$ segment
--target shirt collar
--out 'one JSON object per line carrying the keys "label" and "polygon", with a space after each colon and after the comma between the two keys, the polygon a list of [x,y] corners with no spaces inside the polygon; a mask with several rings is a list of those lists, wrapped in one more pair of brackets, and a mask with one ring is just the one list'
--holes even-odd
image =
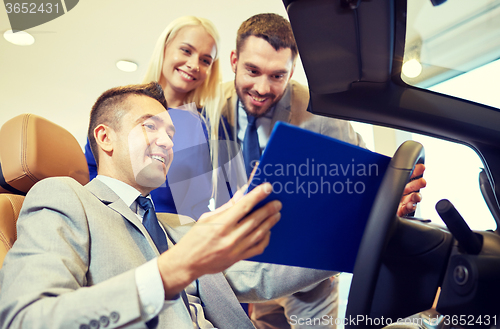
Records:
{"label": "shirt collar", "polygon": [[[96,178],[109,187],[121,200],[125,202],[125,204],[135,212],[136,212],[136,204],[135,202],[138,196],[142,195],[138,190],[131,186],[121,181],[111,177],[102,175],[97,175]],[[146,196],[150,199],[150,195]]]}

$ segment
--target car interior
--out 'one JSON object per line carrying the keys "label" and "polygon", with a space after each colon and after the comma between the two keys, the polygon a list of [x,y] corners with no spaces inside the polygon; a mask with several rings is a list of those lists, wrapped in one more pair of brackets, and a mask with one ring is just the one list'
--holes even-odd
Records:
{"label": "car interior", "polygon": [[[470,64],[471,59],[462,63],[438,66],[432,56],[432,43],[437,37],[420,40],[419,52],[423,74],[412,79],[402,74],[403,64],[412,59],[409,54],[414,48],[407,25],[411,18],[410,9],[426,1],[416,1],[308,0],[284,0],[287,9],[309,84],[313,113],[405,130],[467,145],[481,157],[484,168],[477,180],[489,209],[498,223],[498,203],[500,171],[500,113],[498,108],[431,91],[427,87],[499,58],[498,46],[485,50],[486,45],[477,51],[483,51],[481,61]],[[373,319],[390,318],[392,322],[429,309],[436,303],[435,311],[441,316],[439,325],[457,327],[496,326],[500,306],[493,297],[499,293],[500,239],[495,231],[472,231],[445,194],[436,205],[436,210],[448,228],[438,227],[418,220],[395,217],[399,195],[415,163],[424,162],[425,150],[416,143],[404,143],[395,154],[373,206],[358,254],[349,295],[346,318],[360,316]],[[488,17],[477,23],[484,33],[498,30],[498,20],[493,20],[499,2],[492,1],[479,4]],[[445,1],[427,1],[430,8],[444,6]],[[365,327],[383,327],[374,322],[365,323]],[[458,36],[465,42],[468,36],[464,33]],[[486,41],[471,38],[480,44]],[[478,17],[478,9],[471,13]],[[428,327],[437,324],[428,322]],[[345,327],[356,327],[347,323]]]}
{"label": "car interior", "polygon": [[[316,114],[402,130],[464,145],[472,149],[480,159],[482,166],[477,178],[477,185],[495,225],[500,222],[500,110],[497,106],[462,97],[462,93],[446,94],[432,89],[438,84],[497,61],[500,57],[500,0],[467,0],[469,8],[460,0],[282,0],[292,26],[311,94],[311,109]],[[495,328],[500,318],[500,239],[496,226],[487,230],[471,230],[470,223],[481,218],[461,217],[458,205],[449,201],[447,193],[443,193],[434,208],[446,226],[436,225],[420,217],[399,218],[396,214],[399,199],[415,165],[427,161],[425,147],[413,140],[402,144],[394,154],[374,203],[358,254],[350,288],[345,319],[357,318],[357,322],[344,322],[346,328],[366,328],[395,327],[399,319],[414,318],[423,319],[418,328],[452,328],[480,327]],[[88,182],[88,168],[80,145],[70,132],[60,126],[34,114],[22,114],[4,123],[0,131],[0,264],[16,238],[15,224],[24,196],[37,181],[51,176],[69,176],[84,184]],[[429,35],[414,28],[421,16],[417,14],[424,7],[429,12],[438,11],[437,19],[432,22],[441,27]],[[439,10],[456,11],[461,24],[450,28],[450,23],[439,19]],[[418,74],[404,73],[406,63],[417,65]]]}
{"label": "car interior", "polygon": [[86,184],[89,180],[87,162],[80,146],[73,135],[63,128],[39,116],[31,114],[21,114],[6,122],[0,129],[0,239],[0,268],[7,253],[17,238],[16,223],[25,195],[36,182],[49,177],[62,176],[70,176],[82,184]]}

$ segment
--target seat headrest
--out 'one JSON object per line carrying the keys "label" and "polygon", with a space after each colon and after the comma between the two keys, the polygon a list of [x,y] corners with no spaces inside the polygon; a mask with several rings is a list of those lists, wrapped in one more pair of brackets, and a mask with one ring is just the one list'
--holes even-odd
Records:
{"label": "seat headrest", "polygon": [[25,194],[37,182],[45,178],[57,176],[70,176],[82,184],[86,184],[89,180],[88,168],[82,149],[73,135],[63,128],[41,117],[31,114],[22,114],[6,122],[0,129],[0,193],[6,193]]}

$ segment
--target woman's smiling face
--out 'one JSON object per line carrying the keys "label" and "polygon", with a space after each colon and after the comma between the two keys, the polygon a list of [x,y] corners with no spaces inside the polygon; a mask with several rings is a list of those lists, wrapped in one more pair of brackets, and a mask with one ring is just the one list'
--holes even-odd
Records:
{"label": "woman's smiling face", "polygon": [[164,54],[162,73],[159,83],[164,89],[166,94],[172,94],[185,97],[186,94],[195,89],[203,83],[208,76],[217,52],[215,40],[202,26],[185,26],[179,30],[175,36],[166,44]]}

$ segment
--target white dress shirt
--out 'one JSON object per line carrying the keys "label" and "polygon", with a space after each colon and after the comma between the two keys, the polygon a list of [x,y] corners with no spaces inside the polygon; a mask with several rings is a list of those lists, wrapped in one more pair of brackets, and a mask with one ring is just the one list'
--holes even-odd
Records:
{"label": "white dress shirt", "polygon": [[[256,123],[260,149],[262,153],[268,143],[271,132],[271,128],[273,115],[275,109],[275,105],[263,116],[257,118]],[[238,100],[237,109],[238,107],[238,120],[237,125],[238,129],[237,133],[238,139],[239,144],[243,147],[243,142],[248,123],[247,114],[243,107],[242,101]]]}
{"label": "white dress shirt", "polygon": [[[146,322],[158,315],[163,308],[174,304],[180,297],[179,295],[172,300],[165,300],[165,293],[156,257],[148,262],[136,268],[136,284],[138,291],[141,304],[141,313],[142,319]],[[142,194],[131,186],[123,182],[113,178],[101,175],[95,177],[105,184],[122,199],[125,203],[137,216],[142,223],[145,211],[138,204],[135,199]],[[205,319],[203,308],[198,292],[197,280],[185,288],[190,308],[191,319],[195,328],[213,328],[213,326],[209,321]],[[169,248],[173,247],[173,243],[166,233],[164,228],[160,223],[160,226],[166,235]],[[152,201],[149,195],[147,197]]]}

